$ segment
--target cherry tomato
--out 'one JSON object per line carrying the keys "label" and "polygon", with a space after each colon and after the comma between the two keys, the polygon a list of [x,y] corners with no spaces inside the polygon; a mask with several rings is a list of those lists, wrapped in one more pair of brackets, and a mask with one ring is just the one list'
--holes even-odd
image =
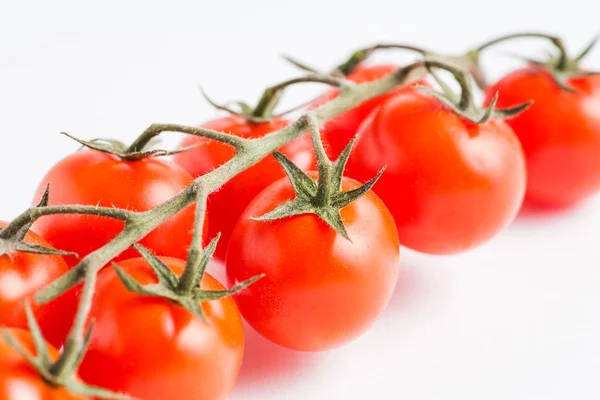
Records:
{"label": "cherry tomato", "polygon": [[[384,101],[405,88],[405,86],[389,92],[384,95],[371,99],[325,123],[321,130],[324,143],[329,154],[332,159],[336,159],[350,141],[356,134],[360,125],[374,109]],[[385,64],[380,65],[358,66],[346,77],[349,80],[356,83],[365,83],[381,79],[391,74],[399,68],[397,65]],[[339,95],[338,89],[330,91],[315,101],[312,105],[313,108],[334,99]],[[419,84],[426,85],[426,81],[419,81]]]}
{"label": "cherry tomato", "polygon": [[[187,187],[192,181],[191,175],[172,163],[154,158],[149,158],[134,162],[126,161],[109,154],[93,150],[83,150],[68,156],[55,165],[45,176],[38,189],[35,199],[39,199],[49,182],[51,188],[49,205],[69,204],[92,205],[121,208],[137,211],[146,211],[166,201]],[[55,247],[64,250],[74,251],[81,257],[101,247],[117,235],[124,227],[124,222],[104,217],[71,214],[46,216],[38,219],[34,225],[34,229]],[[187,258],[187,251],[190,244],[193,230],[195,207],[190,206],[168,220],[142,239],[140,243],[158,255]],[[120,260],[135,257],[139,254],[130,247],[115,259]],[[79,261],[72,257],[64,257],[71,267]]]}
{"label": "cherry tomato", "polygon": [[[56,388],[51,386],[44,381],[39,374],[19,353],[0,336],[0,400],[84,400],[84,398],[73,395],[63,388]],[[28,351],[33,355],[37,354],[35,348],[33,339],[30,333],[24,330],[18,329],[8,329],[8,332]],[[56,360],[58,353],[52,346],[49,346],[49,354],[51,359]]]}
{"label": "cherry tomato", "polygon": [[387,205],[395,219],[401,245],[426,253],[441,254],[454,253],[470,249],[488,240],[511,222],[520,208],[524,193],[526,177],[524,155],[518,140],[509,126],[501,120],[493,119],[483,124],[474,124],[461,117],[437,99],[411,88],[382,103],[361,126],[354,151],[348,162],[348,175],[360,180],[371,178],[384,164],[388,167],[373,189]]}
{"label": "cherry tomato", "polygon": [[[207,207],[208,231],[208,237],[212,238],[220,231],[221,237],[215,253],[216,258],[224,260],[231,234],[236,222],[246,207],[257,194],[273,182],[285,176],[283,170],[272,156],[268,156],[257,164],[238,175],[228,182],[218,191],[209,196]],[[222,143],[195,136],[187,136],[182,142],[181,147],[204,144],[194,149],[174,156],[175,162],[188,171],[194,178],[211,171],[231,159],[235,153],[232,147]],[[231,134],[242,138],[257,138],[281,129],[288,125],[289,121],[277,118],[268,123],[256,124],[248,123],[244,118],[236,116],[229,116],[204,123],[202,127]],[[281,151],[303,170],[309,169],[315,165],[315,158],[310,136],[303,136],[282,147]]]}
{"label": "cherry tomato", "polygon": [[[357,337],[373,324],[388,303],[395,287],[399,271],[399,243],[393,219],[382,201],[371,191],[343,208],[341,215],[351,241],[344,238],[314,214],[305,214],[267,222],[248,219],[261,215],[294,198],[295,194],[288,179],[284,178],[270,186],[258,195],[245,211],[235,228],[226,261],[227,280],[231,284],[240,282],[259,274],[266,274],[262,279],[235,295],[236,301],[244,318],[256,331],[269,340],[292,349],[307,351],[321,351],[339,346]],[[361,186],[358,182],[344,177],[342,187],[346,191]]]}
{"label": "cherry tomato", "polygon": [[[100,274],[91,317],[95,319],[95,326],[90,346],[79,371],[82,379],[88,383],[127,393],[136,398],[147,400],[182,399],[199,400],[224,399],[231,390],[237,377],[243,357],[244,337],[241,318],[234,301],[231,297],[202,303],[206,322],[167,299],[143,296],[127,291],[112,268],[104,271]],[[142,285],[157,283],[156,276],[143,258],[134,258],[118,264]],[[176,275],[181,275],[185,267],[185,262],[178,259],[159,257]],[[202,288],[208,290],[223,290],[222,284],[206,273],[202,282]]]}
{"label": "cherry tomato", "polygon": [[[49,303],[38,305],[31,299],[35,293],[67,272],[68,266],[62,257],[53,255],[45,255],[14,251],[0,256],[0,326],[6,326],[27,329],[28,325],[24,307],[25,299],[29,300],[37,320],[46,339],[56,347],[60,347],[70,328],[76,311],[75,296],[73,291],[68,292]],[[51,247],[46,241],[30,230],[25,237],[25,242],[46,247]],[[7,223],[0,221],[0,227],[5,227]]]}
{"label": "cherry tomato", "polygon": [[570,78],[566,84],[576,91],[570,92],[560,88],[547,70],[537,67],[530,67],[513,72],[506,76],[489,89],[487,93],[488,103],[496,91],[500,91],[498,106],[505,107],[529,100],[533,100],[533,104],[521,114],[507,121],[519,138],[526,154],[528,177],[526,200],[530,203],[544,206],[559,207],[568,206],[590,196],[600,190],[600,76]]}

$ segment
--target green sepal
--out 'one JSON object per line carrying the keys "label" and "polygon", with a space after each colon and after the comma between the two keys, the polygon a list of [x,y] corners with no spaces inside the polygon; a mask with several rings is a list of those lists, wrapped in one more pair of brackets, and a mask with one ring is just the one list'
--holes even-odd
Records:
{"label": "green sepal", "polygon": [[600,74],[600,71],[585,71],[580,69],[579,64],[591,51],[600,39],[600,35],[596,35],[590,42],[575,58],[567,58],[566,66],[560,67],[559,58],[551,53],[547,53],[546,60],[542,60],[516,55],[512,55],[512,57],[544,69],[548,71],[552,77],[556,85],[563,90],[572,93],[578,93],[575,89],[568,84],[569,79],[579,77],[586,77]]}
{"label": "green sepal", "polygon": [[136,400],[136,398],[123,393],[115,392],[99,387],[87,384],[78,380],[73,379],[64,385],[68,390],[71,393],[82,397],[98,399],[123,400]]}
{"label": "green sepal", "polygon": [[136,281],[133,277],[123,270],[117,263],[113,262],[112,265],[119,278],[125,287],[131,292],[137,293],[145,296],[162,297],[175,301],[177,300],[178,296],[172,289],[160,283],[147,285],[142,285]]}
{"label": "green sepal", "polygon": [[585,48],[581,51],[579,55],[578,55],[572,60],[576,63],[578,63],[584,59],[591,51],[595,46],[596,45],[600,38],[600,34],[595,36]]}
{"label": "green sepal", "polygon": [[340,209],[326,206],[315,209],[314,213],[317,215],[332,228],[339,234],[347,240],[352,241],[348,234],[342,219],[341,216]]}
{"label": "green sepal", "polygon": [[385,165],[377,174],[377,175],[367,182],[359,187],[355,189],[344,192],[336,193],[332,198],[332,206],[336,208],[342,208],[346,206],[360,197],[366,194],[375,184],[386,169]]}
{"label": "green sepal", "polygon": [[279,152],[275,152],[273,155],[282,167],[287,175],[298,198],[305,200],[309,200],[316,195],[318,187],[317,182],[311,178],[298,167],[288,158],[283,154]]}
{"label": "green sepal", "polygon": [[498,92],[494,97],[490,103],[486,108],[475,107],[472,103],[467,109],[462,109],[459,103],[456,102],[456,97],[447,93],[440,93],[429,87],[419,85],[415,85],[414,88],[430,95],[443,103],[463,118],[475,124],[482,124],[488,121],[492,118],[497,118],[502,119],[514,117],[527,108],[533,103],[530,101],[513,107],[502,109],[495,108],[498,97]]}
{"label": "green sepal", "polygon": [[225,290],[213,290],[209,291],[196,288],[194,290],[194,296],[199,302],[206,301],[211,301],[220,299],[234,295],[265,276],[265,274],[260,274],[253,277],[234,286],[233,288]]}
{"label": "green sepal", "polygon": [[173,150],[153,149],[129,152],[125,144],[117,140],[111,139],[95,139],[90,141],[86,141],[73,136],[65,132],[60,133],[77,142],[87,148],[106,153],[116,156],[126,161],[139,161],[147,158],[167,156],[185,152],[202,145],[202,143],[184,148]]}
{"label": "green sepal", "polygon": [[[0,239],[0,255],[10,253],[14,251],[26,252],[28,253],[49,255],[68,256],[78,257],[77,253],[55,249],[33,244],[27,243],[21,240],[9,239]],[[23,233],[19,231],[18,235],[21,235]]]}
{"label": "green sepal", "polygon": [[485,112],[483,118],[484,121],[494,118],[506,119],[511,118],[519,114],[524,111],[533,104],[533,101],[528,101],[522,104],[512,107],[500,109],[496,108],[496,104],[499,96],[499,92],[496,92]]}
{"label": "green sepal", "polygon": [[338,157],[338,159],[333,163],[332,170],[331,184],[334,189],[338,192],[341,190],[342,182],[346,165],[357,137],[355,134],[349,142],[345,147]]}
{"label": "green sepal", "polygon": [[192,297],[187,297],[183,296],[176,302],[186,309],[191,313],[206,322],[206,317],[203,312],[201,303],[196,298]]}
{"label": "green sepal", "polygon": [[[426,66],[427,71],[431,75],[442,90],[442,92],[447,100],[452,103],[456,104],[460,102],[460,96],[452,90],[452,88],[435,72],[433,68]],[[414,86],[423,87],[420,85],[416,85]]]}
{"label": "green sepal", "polygon": [[221,233],[219,232],[208,245],[204,248],[202,256],[199,262],[199,264],[195,278],[194,276],[193,287],[200,287],[202,279],[204,275],[209,262],[212,258],[217,246],[221,236]]}
{"label": "green sepal", "polygon": [[130,291],[144,296],[159,297],[167,299],[185,308],[191,313],[205,320],[201,304],[204,301],[208,301],[218,299],[232,295],[243,289],[263,276],[256,276],[235,286],[234,288],[227,290],[209,291],[201,289],[200,284],[205,272],[206,267],[216,248],[219,237],[219,235],[205,248],[198,273],[194,281],[195,286],[190,294],[181,294],[178,289],[180,279],[156,256],[140,245],[136,245],[136,248],[147,262],[157,276],[159,283],[147,285],[142,285],[114,262],[112,264],[118,277],[126,288]]}
{"label": "green sepal", "polygon": [[148,249],[143,246],[139,244],[134,244],[133,246],[148,263],[155,273],[160,283],[172,289],[175,289],[178,283],[178,277],[158,258],[153,255]]}
{"label": "green sepal", "polygon": [[47,207],[49,203],[50,189],[50,184],[49,182],[46,186],[45,190],[36,207]]}
{"label": "green sepal", "polygon": [[321,72],[314,68],[309,66],[306,64],[295,59],[290,56],[286,55],[282,55],[281,57],[285,60],[301,70],[305,71],[306,72],[317,74],[321,74]]}
{"label": "green sepal", "polygon": [[235,105],[241,110],[239,111],[235,110],[232,108],[225,105],[220,104],[211,99],[201,86],[198,86],[201,93],[204,99],[213,107],[218,110],[224,111],[230,114],[238,116],[244,118],[248,121],[252,123],[262,123],[269,122],[272,118],[267,118],[257,117],[252,115],[253,109],[246,103],[241,101],[237,101],[231,102]]}
{"label": "green sepal", "polygon": [[[18,251],[36,254],[40,254],[64,256],[72,256],[78,258],[78,254],[73,252],[59,250],[25,242],[25,238],[33,223],[29,223],[22,227],[16,234],[9,238],[0,238],[0,255],[9,253],[14,251]],[[49,200],[49,193],[50,185],[48,184],[36,207],[47,207]]]}
{"label": "green sepal", "polygon": [[285,203],[269,212],[257,217],[250,217],[250,219],[257,221],[271,221],[293,216],[305,214],[310,213],[315,213],[314,206],[311,204],[299,198],[297,198]]}
{"label": "green sepal", "polygon": [[[347,145],[333,165],[327,160],[318,159],[322,168],[326,164],[330,171],[327,183],[320,175],[318,180],[313,179],[299,168],[282,153],[274,153],[275,157],[285,171],[296,194],[295,198],[260,216],[249,217],[257,221],[271,221],[299,215],[310,214],[316,215],[344,238],[351,241],[340,214],[341,209],[365,194],[369,191],[382,174],[385,168],[380,171],[377,176],[358,188],[345,192],[341,188],[346,165],[356,138],[355,136]],[[327,185],[330,190],[322,191],[328,193],[323,199],[319,195],[319,189],[322,185]]]}

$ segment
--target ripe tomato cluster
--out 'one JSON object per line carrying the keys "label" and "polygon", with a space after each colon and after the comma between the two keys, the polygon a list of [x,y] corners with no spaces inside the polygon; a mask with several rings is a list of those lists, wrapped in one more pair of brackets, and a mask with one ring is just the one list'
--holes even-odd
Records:
{"label": "ripe tomato cluster", "polygon": [[[327,351],[357,338],[375,322],[390,301],[400,269],[400,246],[431,254],[452,254],[472,249],[491,239],[514,220],[525,201],[536,206],[565,207],[581,201],[600,190],[600,77],[577,66],[587,51],[572,60],[559,45],[560,56],[541,63],[532,59],[526,67],[508,74],[493,85],[484,88],[485,108],[474,103],[469,71],[480,81],[478,52],[460,58],[469,68],[456,67],[449,58],[424,59],[408,66],[362,63],[369,52],[359,52],[362,62],[348,62],[328,75],[316,72],[304,81],[323,81],[338,87],[319,96],[306,109],[306,115],[295,122],[272,112],[285,84],[268,89],[255,110],[242,103],[241,111],[203,123],[200,131],[185,126],[181,148],[170,160],[156,158],[169,152],[147,149],[145,136],[129,147],[115,140],[81,142],[87,148],[61,159],[42,179],[31,211],[9,223],[0,222],[0,325],[7,327],[0,338],[0,400],[110,398],[167,399],[223,399],[232,391],[245,354],[243,318],[263,337],[279,345],[301,351]],[[199,181],[222,172],[226,178],[203,200]],[[126,233],[146,229],[137,241],[130,241],[126,250],[113,252],[111,244]],[[355,104],[345,92],[357,86],[383,94]],[[206,271],[213,253],[226,277],[228,289]],[[432,70],[450,71],[462,90],[455,94]],[[49,285],[60,293],[43,304],[37,304],[34,294]],[[87,270],[93,257],[99,257],[108,264],[90,281]],[[342,111],[321,122],[318,111],[335,102]],[[424,73],[400,86],[390,84],[416,70]],[[246,152],[250,161],[244,168],[235,169],[238,153]],[[73,284],[58,288],[54,280],[71,275]],[[161,220],[156,210],[171,214]],[[279,138],[296,131],[289,141]],[[386,83],[391,90],[377,92]],[[193,194],[199,202],[186,201]]]}

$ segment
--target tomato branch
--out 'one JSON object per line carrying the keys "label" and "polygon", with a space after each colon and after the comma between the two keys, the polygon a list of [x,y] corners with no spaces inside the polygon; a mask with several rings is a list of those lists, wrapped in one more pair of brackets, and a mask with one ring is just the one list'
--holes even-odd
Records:
{"label": "tomato branch", "polygon": [[[143,148],[148,141],[162,132],[171,131],[197,135],[232,145],[238,150],[233,158],[218,168],[198,178],[187,188],[166,202],[148,211],[138,212],[110,210],[92,207],[68,206],[59,209],[51,207],[29,210],[17,219],[21,221],[14,226],[22,226],[38,216],[37,212],[50,213],[46,210],[82,213],[106,216],[114,216],[125,221],[125,227],[116,237],[104,246],[87,255],[73,269],[36,295],[36,301],[46,302],[60,295],[83,280],[84,282],[80,297],[79,309],[65,345],[63,354],[51,370],[52,374],[59,377],[74,375],[77,361],[85,347],[85,326],[91,309],[98,272],[112,259],[171,217],[195,202],[197,203],[196,224],[192,248],[200,248],[205,207],[207,196],[237,175],[255,164],[284,145],[304,134],[313,124],[317,126],[366,101],[390,91],[406,82],[412,71],[429,64],[443,68],[445,64],[435,61],[420,61],[399,69],[388,77],[373,82],[360,85],[343,86],[338,97],[314,110],[282,129],[260,138],[252,139],[244,139],[223,133],[205,129],[172,124],[155,124],[150,126],[131,147],[135,151]],[[191,259],[183,276],[193,277],[198,264],[193,258],[200,258],[202,253],[192,249],[190,253]],[[181,283],[181,290],[188,290],[190,279]]]}
{"label": "tomato branch", "polygon": [[141,151],[147,145],[150,140],[164,132],[179,132],[203,137],[231,145],[232,146],[237,149],[242,148],[248,140],[225,133],[199,127],[194,127],[176,124],[152,124],[132,143],[126,151],[129,152],[134,152]]}
{"label": "tomato branch", "polygon": [[133,218],[136,214],[135,212],[117,208],[76,205],[59,205],[55,206],[33,207],[28,209],[13,220],[0,232],[0,239],[7,239],[14,236],[26,226],[34,222],[41,217],[48,215],[63,214],[81,214],[107,217],[127,221]]}
{"label": "tomato branch", "polygon": [[193,288],[196,276],[197,276],[203,254],[202,247],[202,240],[208,193],[203,184],[200,184],[197,191],[196,209],[195,214],[194,230],[191,244],[188,253],[187,265],[180,279],[178,287],[179,291],[183,294],[189,294]]}

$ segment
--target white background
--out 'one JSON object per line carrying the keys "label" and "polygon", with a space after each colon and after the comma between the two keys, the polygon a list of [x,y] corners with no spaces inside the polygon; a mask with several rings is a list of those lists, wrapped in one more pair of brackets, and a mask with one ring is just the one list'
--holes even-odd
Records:
{"label": "white background", "polygon": [[[598,31],[598,14],[591,2],[573,1],[557,4],[521,1],[483,2],[479,1],[413,2],[372,0],[364,2],[287,1],[196,1],[192,2],[116,1],[91,2],[71,1],[0,1],[0,169],[1,173],[0,219],[10,219],[29,204],[34,190],[47,168],[78,146],[57,134],[62,130],[83,138],[112,137],[131,140],[153,121],[192,124],[214,117],[214,111],[201,99],[196,85],[201,83],[217,100],[243,99],[254,102],[263,87],[296,74],[278,55],[287,53],[325,70],[358,47],[380,41],[413,43],[448,52],[459,51],[495,35],[516,30],[547,30],[563,35],[573,52],[580,49]],[[525,214],[511,228],[480,249],[456,257],[430,257],[403,251],[401,278],[395,296],[382,318],[367,334],[342,349],[319,354],[294,353],[269,344],[250,333],[245,365],[232,399],[536,399],[600,399],[600,247],[597,242],[600,219],[600,197],[558,214]],[[514,64],[498,50],[485,63],[495,76]],[[589,65],[600,69],[600,49],[589,58]],[[290,104],[307,98],[299,91],[287,99]],[[528,42],[526,48],[545,49],[541,42]],[[407,58],[391,54],[386,59],[399,61]]]}

